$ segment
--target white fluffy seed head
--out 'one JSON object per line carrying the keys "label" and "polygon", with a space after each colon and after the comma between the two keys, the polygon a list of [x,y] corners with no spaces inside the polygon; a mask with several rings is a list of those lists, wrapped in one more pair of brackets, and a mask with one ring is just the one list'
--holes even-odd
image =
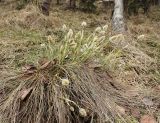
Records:
{"label": "white fluffy seed head", "polygon": [[108,27],[108,25],[104,25],[106,26],[103,26],[103,30],[106,31],[107,31]]}
{"label": "white fluffy seed head", "polygon": [[69,29],[69,31],[67,35],[70,37],[74,36],[73,35],[73,30],[71,29]]}
{"label": "white fluffy seed head", "polygon": [[48,37],[47,35],[47,40],[50,41],[54,40],[53,39],[51,35],[49,35]]}
{"label": "white fluffy seed head", "polygon": [[41,47],[45,47],[45,46],[44,42],[42,45],[41,43]]}
{"label": "white fluffy seed head", "polygon": [[84,49],[82,48],[81,47],[80,52],[84,52]]}
{"label": "white fluffy seed head", "polygon": [[63,23],[62,30],[65,31],[67,30],[67,26],[64,24]]}
{"label": "white fluffy seed head", "polygon": [[145,35],[140,35],[136,38],[139,40],[141,40],[145,39]]}
{"label": "white fluffy seed head", "polygon": [[86,27],[87,25],[87,24],[84,20],[81,24],[82,27]]}
{"label": "white fluffy seed head", "polygon": [[68,86],[70,83],[71,82],[67,79],[61,79],[63,87],[64,86]]}
{"label": "white fluffy seed head", "polygon": [[119,34],[114,36],[113,36],[109,38],[110,43],[111,42],[116,40],[120,40],[118,41],[123,40],[125,39],[123,38],[125,38],[123,34]]}
{"label": "white fluffy seed head", "polygon": [[70,106],[70,109],[73,113],[74,111],[74,107]]}
{"label": "white fluffy seed head", "polygon": [[87,113],[85,109],[81,108],[79,108],[79,113],[81,117],[86,117],[87,115]]}
{"label": "white fluffy seed head", "polygon": [[103,29],[101,27],[97,27],[95,30],[95,32],[99,32]]}

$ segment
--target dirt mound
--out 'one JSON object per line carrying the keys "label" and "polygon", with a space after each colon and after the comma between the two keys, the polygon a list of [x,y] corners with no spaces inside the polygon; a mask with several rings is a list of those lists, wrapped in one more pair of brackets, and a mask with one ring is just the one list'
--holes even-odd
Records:
{"label": "dirt mound", "polygon": [[58,18],[44,16],[37,7],[31,5],[27,5],[25,9],[19,10],[14,10],[4,13],[1,15],[2,19],[1,18],[0,26],[4,26],[5,24],[5,26],[20,27],[32,29],[37,29],[48,28],[52,28],[58,25],[59,24],[60,24],[59,20],[56,19]]}

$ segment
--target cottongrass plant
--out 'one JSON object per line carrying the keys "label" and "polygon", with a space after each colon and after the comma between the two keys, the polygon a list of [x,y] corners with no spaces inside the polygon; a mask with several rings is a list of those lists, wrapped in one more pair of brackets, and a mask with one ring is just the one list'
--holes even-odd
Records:
{"label": "cottongrass plant", "polygon": [[[66,64],[79,64],[83,63],[89,59],[92,58],[97,57],[103,49],[108,43],[108,40],[106,35],[105,34],[107,25],[106,27],[104,27],[105,29],[100,29],[98,33],[96,29],[93,33],[89,34],[88,35],[85,31],[85,26],[86,28],[87,24],[86,22],[82,22],[81,27],[82,25],[82,30],[75,32],[74,30],[70,29],[65,25],[63,25],[61,30],[64,34],[64,38],[60,41],[55,43],[52,38],[49,36],[46,38],[48,39],[50,43],[46,42],[45,47],[43,47],[40,54],[44,55],[41,57],[47,57],[47,59],[55,59],[59,62],[57,63],[63,65]],[[44,46],[44,44],[41,44],[41,46]],[[38,60],[38,58],[35,58],[35,60]],[[54,43],[52,43],[53,41]]]}
{"label": "cottongrass plant", "polygon": [[[104,51],[105,48],[108,47],[109,41],[105,33],[107,30],[108,26],[100,27],[96,28],[91,34],[86,33],[85,28],[87,25],[86,21],[81,24],[82,30],[75,32],[75,30],[70,29],[64,24],[61,30],[65,36],[61,40],[55,41],[52,35],[46,38],[46,40],[40,45],[41,50],[34,54],[30,54],[30,58],[34,61],[30,61],[34,64],[25,66],[22,72],[18,73],[17,76],[8,79],[3,81],[0,90],[2,94],[0,105],[1,110],[0,117],[1,123],[84,123],[88,122],[95,123],[103,123],[107,122],[114,123],[119,119],[123,122],[128,122],[124,120],[124,116],[125,108],[123,112],[119,109],[123,109],[123,105],[127,105],[139,107],[143,105],[141,102],[137,101],[136,97],[131,98],[126,95],[125,91],[126,87],[115,81],[110,77],[104,66],[110,62],[104,63],[114,57],[113,52],[107,57]],[[106,60],[101,60],[104,58]],[[116,57],[118,57],[117,53]]]}

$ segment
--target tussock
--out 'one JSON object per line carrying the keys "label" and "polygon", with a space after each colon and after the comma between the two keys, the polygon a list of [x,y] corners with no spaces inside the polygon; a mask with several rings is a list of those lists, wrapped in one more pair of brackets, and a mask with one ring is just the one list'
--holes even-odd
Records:
{"label": "tussock", "polygon": [[[2,14],[0,25],[1,26],[3,27],[4,25],[14,27],[18,27],[32,29],[49,28],[54,27],[54,26],[59,24],[58,20],[57,19],[59,18],[53,17],[47,17],[42,14],[38,8],[34,6],[29,4],[30,5],[27,5],[25,9],[19,10],[13,10],[9,12],[5,13]],[[4,21],[3,19],[4,17]]]}
{"label": "tussock", "polygon": [[[42,48],[42,53],[47,60],[38,61],[38,64],[26,66],[23,68],[23,72],[20,73],[16,76],[5,81],[3,81],[3,85],[0,89],[2,93],[1,108],[1,119],[2,123],[51,123],[55,122],[60,123],[77,123],[94,122],[98,123],[109,122],[116,122],[117,118],[124,122],[128,122],[125,120],[126,114],[126,109],[130,109],[134,107],[143,108],[144,104],[140,99],[146,95],[140,88],[134,89],[127,89],[132,87],[128,84],[124,84],[116,81],[108,74],[107,70],[104,69],[107,64],[113,58],[119,57],[113,51],[110,55],[106,54],[107,55],[103,54],[103,49],[109,44],[106,36],[104,36],[106,28],[100,28],[97,32],[97,29],[89,35],[85,34],[84,24],[82,24],[82,30],[76,33],[74,30],[70,29],[65,25],[63,25],[62,32],[66,33],[63,40],[55,45],[55,41],[52,45],[52,40],[55,40],[49,36],[47,38],[48,44],[45,43]],[[158,97],[155,97],[156,102]],[[36,62],[37,60],[40,58],[36,58]],[[103,58],[103,61],[99,60]],[[104,33],[100,32],[104,31]]]}
{"label": "tussock", "polygon": [[[139,107],[143,105],[140,101],[136,101],[136,97],[129,98],[125,94],[126,90],[123,86],[117,83],[111,78],[108,75],[105,71],[98,70],[88,67],[88,65],[78,67],[60,66],[51,61],[45,68],[41,69],[33,67],[29,69],[15,78],[11,79],[4,83],[3,87],[1,91],[3,90],[4,96],[2,103],[1,101],[2,118],[2,122],[12,123],[32,123],[30,122],[39,123],[51,123],[55,122],[64,123],[71,122],[80,123],[89,121],[93,120],[95,122],[103,122],[107,121],[114,122],[115,117],[121,117],[121,112],[115,108],[118,105],[124,105],[132,107],[135,106]],[[68,86],[63,85],[60,78],[68,78],[69,84],[68,82]]]}
{"label": "tussock", "polygon": [[[89,27],[85,21],[78,27],[83,29],[77,32],[73,29],[69,29],[65,24],[57,35],[53,34],[43,37],[43,41],[38,38],[35,39],[37,42],[35,47],[37,51],[33,50],[31,54],[28,50],[25,57],[26,62],[32,63],[32,64],[24,66],[21,72],[9,71],[9,72],[4,69],[0,73],[2,76],[0,91],[1,95],[0,104],[0,119],[2,123],[87,123],[85,122],[99,123],[112,122],[110,123],[122,122],[138,122],[134,118],[130,117],[128,121],[128,116],[131,115],[131,111],[136,108],[144,114],[152,111],[159,119],[159,107],[160,97],[158,85],[159,80],[158,63],[159,58],[157,58],[159,44],[156,42],[150,44],[148,37],[146,34],[155,34],[152,28],[140,26],[130,27],[136,35],[131,35],[131,37],[120,35],[108,38],[109,31],[105,31],[110,28],[107,25],[100,27],[89,33],[84,30]],[[37,29],[41,29],[45,27],[56,26],[61,22],[57,19],[56,25],[51,17],[46,17],[37,11],[35,7],[29,5],[24,10],[7,12],[9,15],[3,13],[1,24],[2,28],[5,24],[11,27],[21,27]],[[142,40],[137,37],[144,34],[148,38]],[[51,13],[51,16],[59,16],[59,12]],[[80,21],[76,17],[77,13],[73,19],[76,22]],[[154,46],[154,50],[146,45],[149,44]],[[71,18],[73,13],[66,12],[70,14],[67,19]],[[3,56],[7,51],[1,51]],[[153,53],[156,57],[148,54]],[[56,36],[60,33],[60,37]]]}

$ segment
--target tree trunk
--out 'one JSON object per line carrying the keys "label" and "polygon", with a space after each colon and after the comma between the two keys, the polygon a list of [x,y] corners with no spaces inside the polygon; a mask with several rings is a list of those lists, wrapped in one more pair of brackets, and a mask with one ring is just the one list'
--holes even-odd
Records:
{"label": "tree trunk", "polygon": [[66,0],[67,9],[68,8],[72,8],[72,9],[76,8],[76,0]]}
{"label": "tree trunk", "polygon": [[41,7],[42,11],[43,14],[49,16],[50,7],[52,0],[44,0]]}
{"label": "tree trunk", "polygon": [[55,4],[59,5],[60,4],[60,0],[57,0],[57,3]]}
{"label": "tree trunk", "polygon": [[120,33],[125,32],[124,16],[123,13],[124,9],[123,4],[123,0],[115,0],[115,4],[114,9],[112,20],[112,28],[115,33]]}
{"label": "tree trunk", "polygon": [[71,0],[71,8],[76,8],[76,0]]}

